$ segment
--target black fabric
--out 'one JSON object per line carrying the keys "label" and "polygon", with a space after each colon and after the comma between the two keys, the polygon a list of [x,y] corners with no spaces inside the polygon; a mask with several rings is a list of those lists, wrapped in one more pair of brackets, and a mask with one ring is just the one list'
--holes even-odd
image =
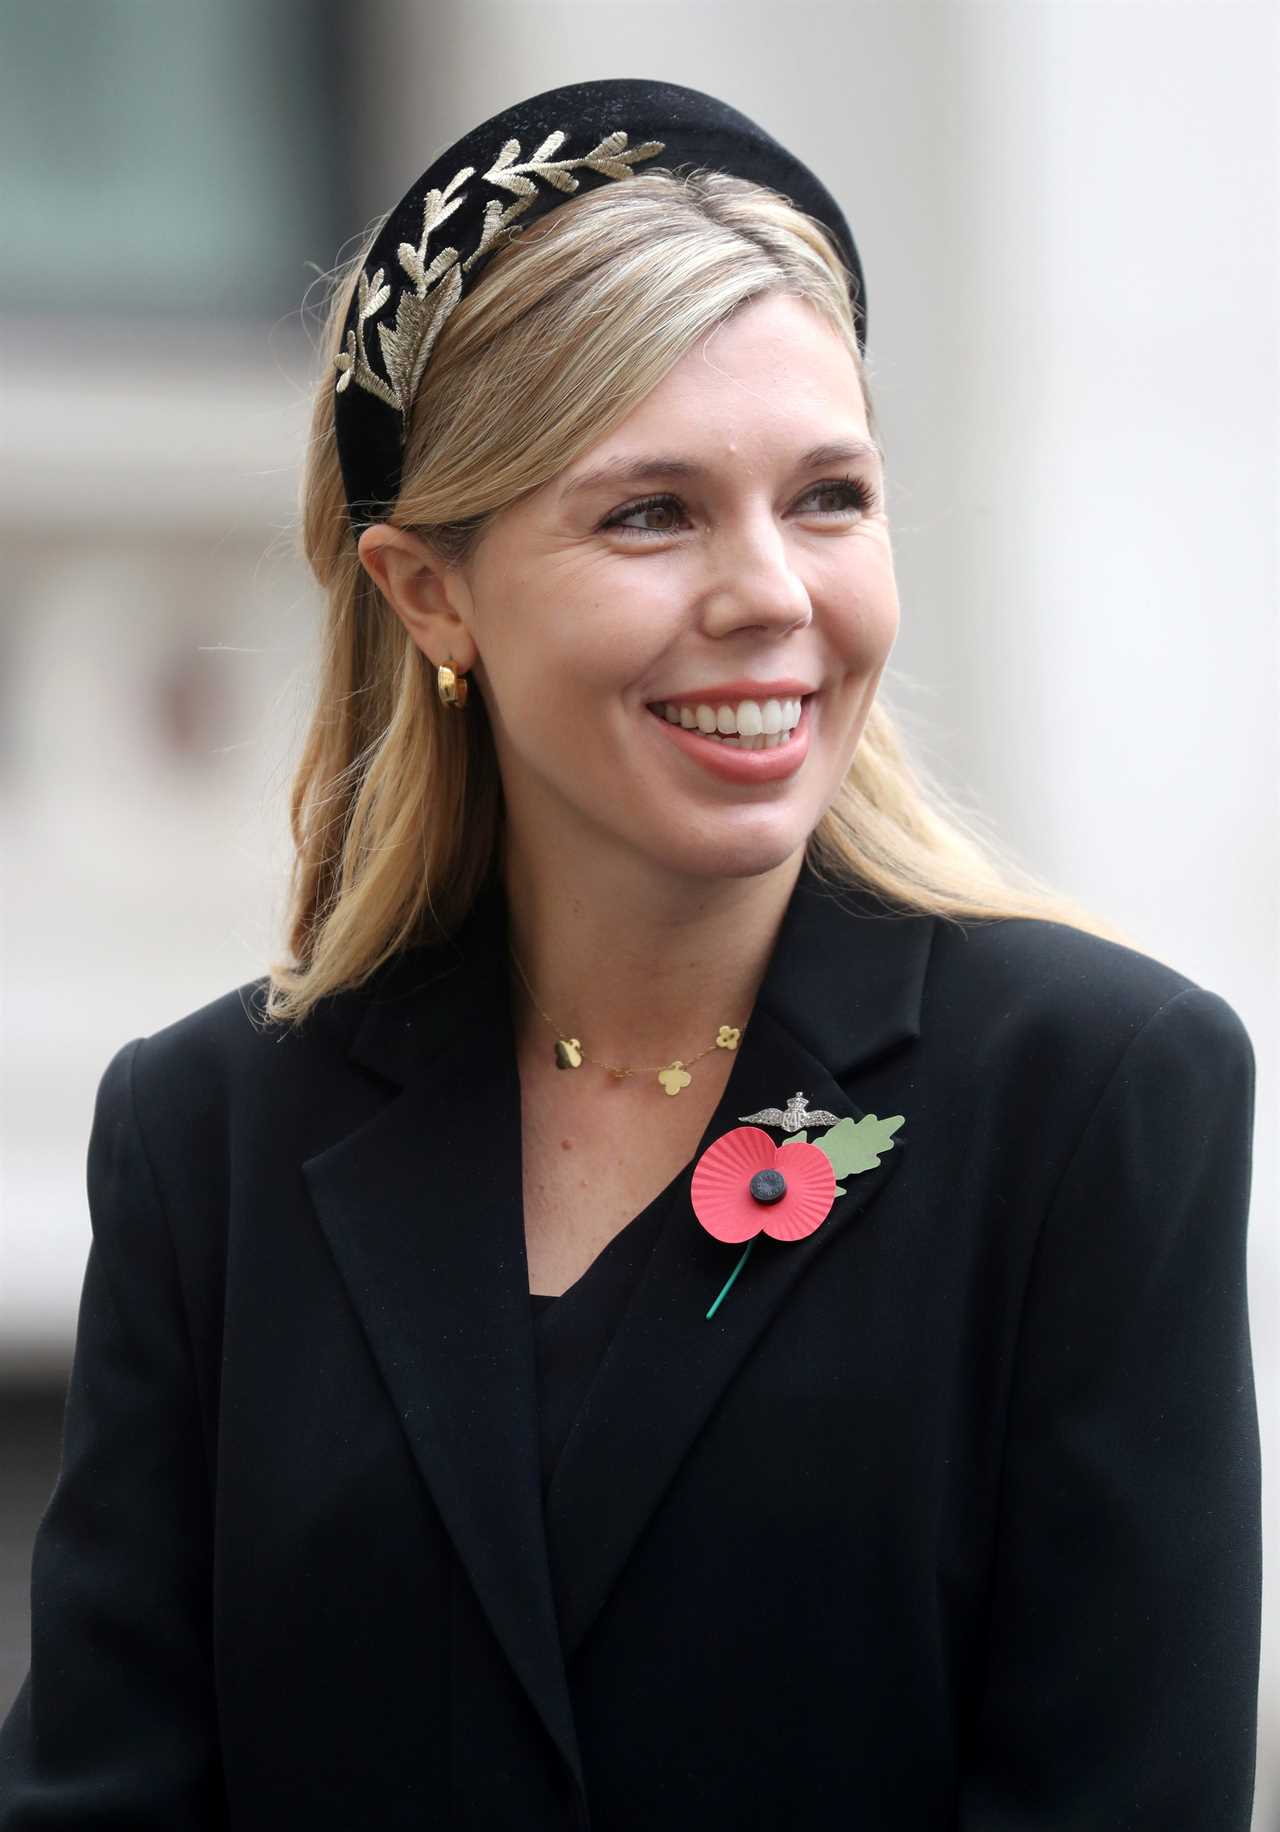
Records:
{"label": "black fabric", "polygon": [[[521,204],[516,223],[522,227],[579,193],[619,179],[617,164],[653,145],[662,149],[635,160],[631,170],[700,166],[754,180],[783,194],[830,232],[845,268],[860,348],[866,344],[866,289],[858,251],[844,214],[828,190],[808,167],[764,129],[727,103],[693,88],[662,81],[622,77],[581,82],[548,90],[501,110],[440,153],[390,212],[367,259],[346,319],[335,403],[336,436],[353,531],[386,517],[399,494],[405,417],[401,407],[381,397],[377,384],[412,404],[418,382],[402,378],[387,357],[383,332],[405,331],[404,344],[428,352],[439,327],[435,316],[452,284],[465,292],[476,282],[491,247],[479,252],[487,213]],[[608,143],[597,170],[575,163],[554,182],[556,161],[577,161]],[[423,272],[415,272],[428,209],[437,225],[426,240]],[[354,369],[361,349],[375,385],[359,386]],[[438,258],[444,265],[426,278]],[[541,153],[531,175],[526,168]]]}
{"label": "black fabric", "polygon": [[520,1113],[502,899],[488,896],[454,945],[408,952],[288,1036],[254,1025],[257,981],[117,1051],[99,1089],[87,1165],[92,1223],[59,1478],[32,1554],[32,1669],[0,1731],[0,1830],[470,1828],[636,1832],[803,1826],[806,1832],[1008,1832],[1020,1828],[1247,1832],[1252,1794],[1260,1624],[1260,1457],[1245,1283],[1255,1061],[1247,1032],[1227,1001],[1160,962],[1055,924],[888,916],[862,893],[831,894],[805,874],[796,887],[724,1093],[700,1146],[796,1090],[843,1117],[906,1115],[893,1145],[804,1241],[760,1240],[715,1318],[704,1315],[738,1255],[699,1227],[679,1176],[544,1487],[520,1172]]}
{"label": "black fabric", "polygon": [[615,1236],[575,1282],[558,1296],[534,1295],[539,1427],[544,1493],[549,1489],[560,1455],[629,1298],[653,1248],[677,1184],[678,1178]]}

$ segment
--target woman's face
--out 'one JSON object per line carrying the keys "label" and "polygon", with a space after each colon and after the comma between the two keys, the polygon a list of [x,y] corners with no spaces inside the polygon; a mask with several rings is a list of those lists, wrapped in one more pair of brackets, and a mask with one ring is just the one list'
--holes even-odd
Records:
{"label": "woman's face", "polygon": [[[880,467],[870,437],[853,360],[839,338],[803,300],[769,295],[750,303],[685,356],[629,417],[562,473],[499,516],[447,590],[476,643],[475,673],[489,710],[514,842],[562,860],[621,851],[681,877],[751,876],[779,865],[805,844],[848,769],[896,636],[899,611]],[[800,726],[769,746],[730,745],[697,729],[727,706],[740,716],[749,733],[789,722],[801,701]],[[688,707],[694,730],[667,721],[666,706]]]}

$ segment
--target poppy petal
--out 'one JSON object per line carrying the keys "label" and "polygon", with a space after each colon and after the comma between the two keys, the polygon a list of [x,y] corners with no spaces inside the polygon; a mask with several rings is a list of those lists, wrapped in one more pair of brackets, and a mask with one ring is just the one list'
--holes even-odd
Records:
{"label": "poppy petal", "polygon": [[780,1200],[764,1208],[761,1224],[765,1232],[776,1239],[786,1241],[801,1239],[812,1233],[827,1217],[835,1201],[836,1177],[831,1161],[818,1146],[796,1141],[778,1148],[776,1166],[786,1179],[786,1192]]}
{"label": "poppy petal", "polygon": [[778,1148],[761,1128],[748,1126],[735,1128],[713,1142],[698,1161],[691,1180],[691,1202],[699,1222],[715,1238],[725,1242],[744,1242],[762,1230],[771,1205],[759,1203],[750,1193],[750,1180],[757,1171],[776,1167]]}

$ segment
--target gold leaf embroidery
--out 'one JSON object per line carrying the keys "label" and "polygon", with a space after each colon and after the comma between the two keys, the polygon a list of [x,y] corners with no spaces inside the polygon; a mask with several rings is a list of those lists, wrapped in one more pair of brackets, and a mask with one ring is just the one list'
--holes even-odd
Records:
{"label": "gold leaf embroidery", "polygon": [[664,143],[650,142],[624,152],[628,135],[624,132],[614,132],[581,161],[591,169],[616,179],[629,176],[634,162],[654,156],[665,149]]}
{"label": "gold leaf embroidery", "polygon": [[399,403],[411,402],[439,332],[461,293],[461,278],[456,263],[456,250],[447,250],[454,257],[445,286],[438,289],[432,301],[406,289],[398,302],[395,327],[379,326],[379,337],[386,369]]}
{"label": "gold leaf embroidery", "polygon": [[461,295],[464,275],[492,246],[499,234],[529,208],[538,194],[538,179],[569,195],[579,188],[571,169],[581,166],[613,179],[629,177],[635,163],[664,151],[666,143],[650,142],[628,149],[626,131],[612,131],[584,156],[553,160],[566,137],[564,130],[552,131],[525,162],[519,163],[520,141],[507,140],[483,179],[513,194],[505,208],[500,198],[486,201],[478,245],[463,262],[456,247],[441,247],[427,264],[427,245],[433,234],[462,206],[475,167],[463,167],[442,190],[433,188],[424,199],[419,245],[402,242],[397,249],[397,261],[411,283],[399,295],[394,326],[377,326],[386,381],[368,363],[363,327],[392,297],[380,267],[371,279],[360,273],[355,330],[346,333],[344,349],[336,355],[337,392],[342,393],[352,382],[407,416],[435,341]]}
{"label": "gold leaf embroidery", "polygon": [[364,342],[364,323],[390,298],[390,287],[383,285],[383,270],[379,267],[372,281],[362,272],[359,278],[356,331],[347,331],[345,350],[336,357],[336,364],[341,373],[337,385],[339,393],[344,390],[354,378],[359,385],[393,407],[399,407],[398,397],[368,364]]}
{"label": "gold leaf embroidery", "polygon": [[525,197],[504,208],[500,199],[491,199],[486,203],[480,241],[475,251],[462,263],[463,271],[469,271],[472,265],[486,253],[501,230],[529,207],[532,197]]}

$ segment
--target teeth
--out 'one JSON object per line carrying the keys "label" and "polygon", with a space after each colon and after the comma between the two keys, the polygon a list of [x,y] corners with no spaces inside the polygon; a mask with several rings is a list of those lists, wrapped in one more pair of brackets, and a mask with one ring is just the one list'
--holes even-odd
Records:
{"label": "teeth", "polygon": [[660,709],[668,721],[707,736],[719,735],[722,741],[736,743],[746,739],[748,748],[772,748],[772,744],[762,746],[762,740],[783,741],[800,721],[802,701],[798,698],[780,700],[770,699],[762,704],[752,700],[744,700],[737,705],[700,703],[695,706],[667,703]]}

